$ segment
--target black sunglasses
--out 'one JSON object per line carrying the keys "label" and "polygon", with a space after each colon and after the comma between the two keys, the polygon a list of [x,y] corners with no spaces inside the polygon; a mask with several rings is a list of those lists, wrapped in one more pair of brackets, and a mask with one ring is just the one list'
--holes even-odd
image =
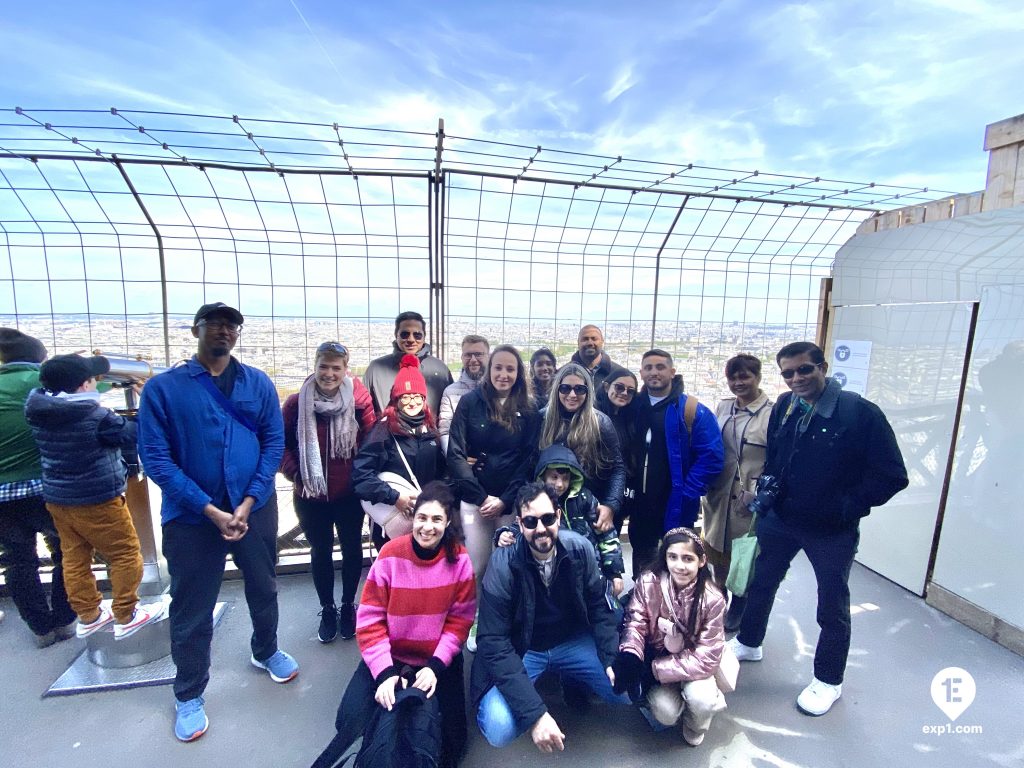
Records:
{"label": "black sunglasses", "polygon": [[630,397],[634,397],[637,391],[635,388],[628,387],[621,383],[616,382],[612,386],[616,393],[620,394],[626,394]]}
{"label": "black sunglasses", "polygon": [[328,353],[333,353],[341,356],[348,357],[349,353],[346,347],[338,342],[328,341],[319,345],[316,351],[317,355]]}
{"label": "black sunglasses", "polygon": [[532,530],[536,529],[539,523],[546,527],[552,527],[558,519],[557,513],[546,513],[540,516],[521,517],[520,521],[523,527],[528,530]]}
{"label": "black sunglasses", "polygon": [[785,369],[780,372],[782,377],[786,380],[790,380],[797,374],[803,376],[807,376],[814,372],[817,369],[821,367],[822,363],[813,364],[807,363],[801,365],[794,369]]}
{"label": "black sunglasses", "polygon": [[422,340],[424,337],[424,333],[416,331],[402,330],[398,334],[401,339],[407,339],[411,337],[417,340]]}
{"label": "black sunglasses", "polygon": [[583,384],[572,385],[568,384],[561,384],[558,388],[558,393],[562,395],[567,395],[573,393],[580,397],[584,396],[588,393],[589,389],[587,385]]}

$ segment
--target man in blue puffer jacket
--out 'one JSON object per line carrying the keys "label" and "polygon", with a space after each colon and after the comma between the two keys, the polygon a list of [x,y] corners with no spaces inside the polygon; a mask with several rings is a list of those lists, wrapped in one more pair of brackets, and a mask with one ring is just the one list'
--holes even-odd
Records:
{"label": "man in blue puffer jacket", "polygon": [[[137,590],[142,577],[142,559],[138,537],[125,500],[127,468],[122,451],[135,460],[136,425],[100,404],[96,387],[97,377],[110,371],[109,361],[100,356],[58,355],[43,363],[38,376],[43,387],[30,392],[24,411],[40,451],[44,500],[60,535],[66,588],[70,605],[79,617],[77,636],[84,639],[114,621],[114,639],[124,639],[162,616],[162,604],[139,606]],[[104,607],[90,566],[96,550],[108,561],[113,594],[111,609]]]}

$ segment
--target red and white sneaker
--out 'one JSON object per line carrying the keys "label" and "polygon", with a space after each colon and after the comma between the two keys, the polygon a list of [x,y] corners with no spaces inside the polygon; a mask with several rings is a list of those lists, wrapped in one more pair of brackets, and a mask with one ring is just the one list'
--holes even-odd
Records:
{"label": "red and white sneaker", "polygon": [[119,623],[115,623],[114,628],[114,634],[115,640],[120,640],[128,637],[140,630],[144,626],[159,620],[163,616],[164,602],[147,605],[137,605],[134,611],[132,619],[127,623],[123,624]]}
{"label": "red and white sneaker", "polygon": [[101,606],[98,618],[92,622],[88,623],[78,622],[75,632],[77,638],[83,639],[93,634],[112,622],[114,618],[112,614],[108,608]]}

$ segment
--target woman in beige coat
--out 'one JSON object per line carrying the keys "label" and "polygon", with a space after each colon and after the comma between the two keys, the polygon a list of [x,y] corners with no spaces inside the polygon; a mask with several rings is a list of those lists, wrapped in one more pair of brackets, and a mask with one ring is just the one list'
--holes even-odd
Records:
{"label": "woman in beige coat", "polygon": [[[751,525],[751,515],[746,506],[754,499],[755,484],[765,465],[768,424],[773,402],[760,389],[761,361],[750,354],[738,354],[727,361],[725,371],[729,388],[735,397],[723,399],[717,406],[716,413],[725,449],[725,461],[723,469],[703,501],[703,537],[706,543],[708,558],[713,567],[716,581],[724,592],[730,561],[732,539],[747,534]],[[726,632],[738,629],[746,599],[733,596],[725,622]]]}

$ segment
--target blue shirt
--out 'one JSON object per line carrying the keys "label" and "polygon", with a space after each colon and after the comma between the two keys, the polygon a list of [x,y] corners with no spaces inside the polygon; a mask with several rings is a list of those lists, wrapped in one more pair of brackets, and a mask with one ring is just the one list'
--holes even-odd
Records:
{"label": "blue shirt", "polygon": [[219,506],[228,498],[233,510],[248,495],[255,499],[254,510],[264,506],[275,491],[274,480],[284,451],[284,433],[279,397],[269,377],[257,369],[240,363],[230,402],[258,428],[253,432],[224,410],[198,378],[210,374],[194,357],[186,363],[154,377],[145,385],[138,416],[140,454],[145,471],[162,490],[161,522],[165,524],[173,520],[191,524],[205,522],[204,507],[211,502]]}

